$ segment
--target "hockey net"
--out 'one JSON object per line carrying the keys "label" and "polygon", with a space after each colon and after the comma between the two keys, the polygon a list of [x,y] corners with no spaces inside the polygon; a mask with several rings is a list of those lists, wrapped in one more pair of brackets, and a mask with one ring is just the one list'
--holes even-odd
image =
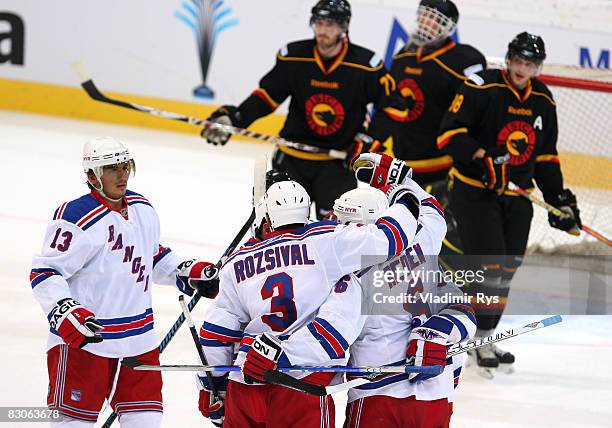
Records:
{"label": "hockey net", "polygon": [[[557,145],[560,157],[565,187],[571,189],[576,195],[583,223],[607,237],[612,236],[612,131],[612,71],[607,69],[596,69],[565,65],[545,64],[539,79],[547,84],[553,94],[557,107],[559,133]],[[579,238],[549,227],[546,210],[534,206],[534,215],[529,240],[528,253],[548,253],[577,255],[612,254],[612,249],[583,232]],[[490,59],[488,66],[498,68],[504,63],[500,60]],[[541,193],[536,190],[536,195],[541,198]]]}

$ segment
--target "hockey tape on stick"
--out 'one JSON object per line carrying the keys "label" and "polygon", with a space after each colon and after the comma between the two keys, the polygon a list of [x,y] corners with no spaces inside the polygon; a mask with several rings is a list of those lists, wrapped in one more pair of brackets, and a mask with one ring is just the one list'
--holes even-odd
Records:
{"label": "hockey tape on stick", "polygon": [[324,154],[336,159],[345,159],[347,155],[346,152],[335,150],[326,150],[310,145],[286,140],[282,138],[262,134],[249,130],[228,125],[224,125],[198,118],[183,115],[178,113],[170,112],[139,104],[108,97],[100,91],[86,71],[83,63],[74,63],[72,67],[78,75],[81,80],[81,85],[89,97],[97,101],[113,105],[138,111],[165,119],[180,121],[189,124],[199,126],[206,128],[215,128],[231,134],[243,136],[284,146],[305,152]]}

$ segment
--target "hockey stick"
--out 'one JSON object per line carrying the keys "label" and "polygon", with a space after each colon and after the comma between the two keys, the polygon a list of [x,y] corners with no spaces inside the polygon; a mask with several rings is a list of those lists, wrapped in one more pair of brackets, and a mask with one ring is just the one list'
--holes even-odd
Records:
{"label": "hockey stick", "polygon": [[[339,392],[345,391],[351,388],[366,384],[381,379],[370,379],[363,377],[355,379],[342,383],[330,386],[322,386],[310,384],[281,372],[277,370],[270,370],[264,373],[265,380],[269,383],[282,386],[316,396],[324,396]],[[526,325],[516,329],[510,329],[504,332],[492,335],[486,338],[481,338],[472,340],[464,344],[454,344],[447,352],[447,356],[449,357],[490,344],[505,340],[526,333],[558,323],[562,321],[561,316],[556,315]],[[397,366],[400,367],[414,367],[412,366]]]}
{"label": "hockey stick", "polygon": [[[201,362],[204,365],[208,365],[208,362],[201,346],[190,311],[185,303],[184,296],[180,294],[179,299],[179,303],[181,306],[183,315],[184,315],[197,351]],[[216,401],[220,400],[219,394],[214,382],[211,372],[207,370],[206,375],[209,384],[210,390]]]}
{"label": "hockey stick", "polygon": [[[545,209],[554,215],[561,218],[565,218],[569,216],[569,214],[565,213],[557,208],[540,199],[534,195],[521,188],[512,182],[508,182],[508,189],[528,199],[533,203]],[[581,230],[607,245],[612,247],[612,240],[611,240],[598,232],[585,225],[581,225]]]}
{"label": "hockey stick", "polygon": [[[400,365],[398,366],[368,367],[326,366],[302,366],[280,367],[275,370],[281,372],[324,372],[347,373],[374,373],[378,374],[389,373],[408,373],[439,374],[443,371],[443,366],[414,366]],[[220,365],[216,366],[210,365],[150,365],[144,364],[134,357],[122,359],[122,365],[125,365],[135,370],[156,371],[194,371],[217,372],[236,372],[241,371],[241,366],[225,365]]]}
{"label": "hockey stick", "polygon": [[224,125],[198,118],[158,109],[138,104],[111,98],[103,94],[97,87],[86,71],[83,64],[78,62],[73,64],[73,69],[77,73],[81,80],[81,85],[86,92],[92,99],[109,104],[134,110],[162,118],[179,121],[193,125],[200,126],[207,129],[212,128],[224,131],[231,134],[239,135],[259,140],[273,143],[279,145],[310,153],[317,153],[324,154],[336,159],[345,159],[348,153],[338,150],[326,150],[310,145],[286,140],[282,138],[258,133],[253,131],[228,125]]}
{"label": "hockey stick", "polygon": [[[248,230],[255,219],[255,210],[253,209],[249,217],[240,230],[226,249],[217,264],[220,265],[229,254],[234,250]],[[161,341],[159,348],[160,354],[165,349],[185,320],[186,318],[184,313],[181,314]],[[118,416],[115,412],[112,412],[106,420],[101,428],[109,428]],[[200,293],[196,293],[187,305],[188,310],[191,311],[199,301],[201,297]]]}

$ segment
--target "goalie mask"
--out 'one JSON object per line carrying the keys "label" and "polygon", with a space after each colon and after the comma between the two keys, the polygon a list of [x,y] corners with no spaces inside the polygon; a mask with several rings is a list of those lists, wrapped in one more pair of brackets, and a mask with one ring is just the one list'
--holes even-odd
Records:
{"label": "goalie mask", "polygon": [[103,174],[103,168],[106,166],[124,163],[128,163],[129,172],[128,176],[131,177],[135,174],[135,163],[127,148],[119,141],[111,137],[103,137],[89,141],[84,145],[83,152],[83,162],[82,160],[83,169],[86,174],[91,170],[99,182],[100,187],[98,188],[88,181],[91,186],[107,199],[117,203],[122,198],[114,199],[108,197],[104,192],[101,178]]}
{"label": "goalie mask", "polygon": [[387,198],[383,192],[377,189],[369,187],[364,187],[351,190],[341,195],[334,203],[333,212],[338,222],[343,224],[350,223],[373,224],[376,220],[389,206]]}
{"label": "goalie mask", "polygon": [[410,42],[418,46],[433,45],[442,41],[449,37],[455,32],[459,16],[458,10],[455,4],[449,0],[421,0],[417,12],[417,19],[416,28],[410,36]]}

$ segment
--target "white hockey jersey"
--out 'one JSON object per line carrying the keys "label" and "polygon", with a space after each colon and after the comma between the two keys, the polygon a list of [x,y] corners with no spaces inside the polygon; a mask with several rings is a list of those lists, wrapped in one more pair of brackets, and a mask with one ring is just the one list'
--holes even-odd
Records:
{"label": "white hockey jersey", "polygon": [[[235,364],[241,365],[254,337],[265,332],[271,332],[281,338],[284,354],[279,362],[279,366],[308,365],[334,365],[346,363],[346,351],[362,329],[360,323],[361,293],[350,273],[362,269],[362,255],[381,255],[387,258],[400,254],[410,244],[416,232],[416,220],[406,207],[400,203],[390,207],[375,225],[342,225],[329,221],[316,222],[290,233],[283,233],[260,242],[247,243],[226,260],[220,274],[220,292],[209,311],[200,331],[200,340],[210,364],[230,364],[233,359],[234,344],[238,344],[238,354]],[[232,372],[229,378],[243,383],[242,373]]]}
{"label": "white hockey jersey", "polygon": [[[153,318],[151,290],[153,283],[177,285],[177,268],[180,258],[159,243],[160,229],[158,215],[148,200],[129,190],[124,198],[127,211],[127,218],[115,211],[97,194],[93,192],[73,201],[63,203],[56,211],[48,226],[41,252],[33,258],[30,279],[34,295],[47,316],[58,301],[65,298],[72,298],[94,313],[97,319],[105,328],[100,332],[104,341],[86,345],[84,349],[94,354],[107,357],[133,356],[149,351],[158,345],[153,329],[154,322]],[[48,349],[63,342],[55,330],[51,329],[48,341]]]}
{"label": "white hockey jersey", "polygon": [[[432,303],[428,300],[422,301],[421,296],[427,299],[431,296],[464,296],[454,283],[439,282],[440,276],[423,274],[419,277],[417,272],[439,272],[437,259],[446,230],[443,211],[436,200],[423,190],[419,195],[421,206],[418,222],[418,228],[414,241],[401,256],[371,269],[381,271],[388,270],[395,271],[398,266],[408,268],[415,274],[409,280],[412,286],[405,283],[386,283],[384,287],[398,288],[389,294],[400,296],[404,293],[419,297],[415,302],[401,302],[387,304],[384,315],[369,315],[366,320],[362,332],[350,348],[350,366],[380,366],[405,364],[408,341],[413,317],[438,314],[450,320],[454,324],[448,340],[454,343],[467,340],[474,335],[476,328],[476,321],[470,305],[458,304]],[[462,359],[454,362],[449,358],[442,374],[427,380],[411,384],[405,374],[380,376],[372,382],[349,390],[348,402],[372,395],[383,395],[398,398],[414,396],[418,400],[433,400],[447,397],[452,402],[455,375],[459,376]],[[366,279],[367,275],[360,274],[363,287],[373,287]],[[377,291],[369,293],[370,299]],[[349,376],[351,380],[357,376]]]}

